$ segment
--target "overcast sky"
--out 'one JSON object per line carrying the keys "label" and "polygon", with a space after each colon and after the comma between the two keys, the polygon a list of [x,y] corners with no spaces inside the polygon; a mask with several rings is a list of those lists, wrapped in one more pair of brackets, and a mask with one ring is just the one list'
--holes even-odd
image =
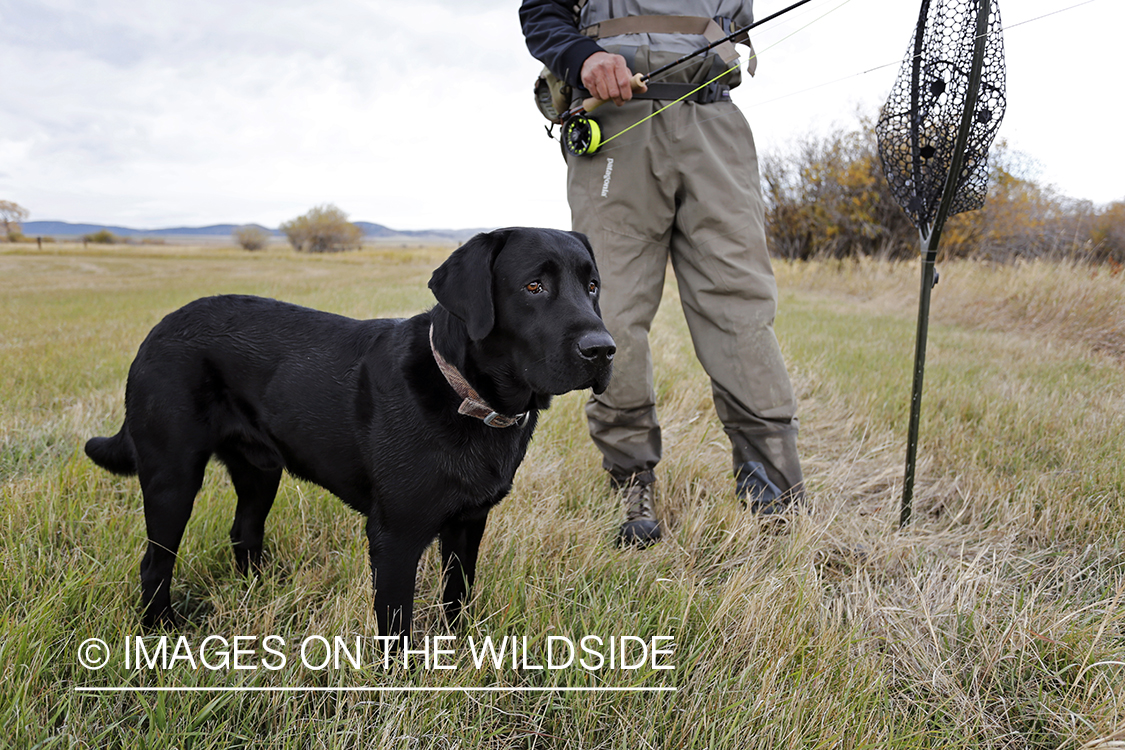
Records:
{"label": "overcast sky", "polygon": [[[570,226],[558,143],[549,141],[530,91],[541,66],[528,55],[519,29],[516,0],[418,0],[220,1],[0,0],[0,81],[0,199],[13,200],[30,210],[32,219],[129,225],[140,228],[255,222],[272,227],[319,204],[333,202],[354,218],[400,229],[491,227],[509,225]],[[1070,196],[1102,203],[1125,198],[1125,104],[1120,94],[1125,3],[1115,0],[1001,0],[1008,74],[1008,109],[999,135],[1039,164],[1038,178]],[[889,93],[916,22],[919,0],[817,0],[756,32],[758,74],[735,92],[763,151],[783,149],[798,136],[854,125],[856,111],[873,115]],[[759,19],[787,5],[789,0],[758,0],[754,8]]]}

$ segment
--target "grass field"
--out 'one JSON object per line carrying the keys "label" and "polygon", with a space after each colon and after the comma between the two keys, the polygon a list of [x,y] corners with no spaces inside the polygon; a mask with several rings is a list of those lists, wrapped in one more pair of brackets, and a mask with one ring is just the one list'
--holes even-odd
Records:
{"label": "grass field", "polygon": [[[373,250],[323,257],[170,246],[90,249],[59,244],[41,253],[28,246],[0,246],[0,693],[0,747],[335,748],[1125,748],[1125,277],[1082,267],[948,263],[935,290],[914,524],[897,531],[917,294],[917,268],[872,262],[778,265],[782,302],[777,328],[801,401],[801,450],[810,491],[810,510],[780,531],[742,513],[732,495],[728,445],[713,412],[707,379],[695,361],[672,284],[653,332],[666,458],[658,468],[666,540],[645,552],[619,551],[610,544],[619,518],[585,429],[581,393],[557,399],[543,420],[510,497],[491,514],[468,624],[456,633],[457,669],[304,666],[293,648],[310,636],[368,639],[375,633],[362,519],[320,488],[286,478],[267,526],[266,573],[255,581],[235,575],[227,534],[235,499],[225,472],[213,466],[197,501],[177,566],[172,601],[188,622],[179,633],[194,647],[210,636],[280,636],[290,657],[282,669],[194,669],[183,659],[166,669],[126,667],[123,643],[139,635],[137,569],[145,542],[137,480],[111,476],[82,455],[84,439],[118,430],[127,366],[145,334],[164,314],[198,296],[229,292],[262,294],[357,317],[405,316],[433,304],[425,282],[449,250]],[[464,646],[470,638],[527,636],[537,665],[551,636],[674,636],[673,670],[474,667]],[[439,615],[438,565],[431,549],[420,568],[415,635],[449,635]],[[106,686],[201,688],[333,688],[320,691],[82,692]],[[113,646],[108,666],[94,671],[79,664],[79,645],[91,637]],[[671,691],[466,691],[479,688],[675,688]],[[357,691],[365,687],[440,689],[422,692]]]}

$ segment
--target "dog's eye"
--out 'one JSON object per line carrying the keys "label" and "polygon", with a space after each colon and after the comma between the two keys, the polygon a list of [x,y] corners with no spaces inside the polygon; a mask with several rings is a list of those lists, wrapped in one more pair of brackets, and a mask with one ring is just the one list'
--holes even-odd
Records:
{"label": "dog's eye", "polygon": [[532,294],[538,294],[544,291],[542,284],[538,281],[534,281],[526,285],[525,289]]}
{"label": "dog's eye", "polygon": [[591,295],[596,294],[599,288],[598,282],[596,280],[592,280],[589,284],[588,291]]}

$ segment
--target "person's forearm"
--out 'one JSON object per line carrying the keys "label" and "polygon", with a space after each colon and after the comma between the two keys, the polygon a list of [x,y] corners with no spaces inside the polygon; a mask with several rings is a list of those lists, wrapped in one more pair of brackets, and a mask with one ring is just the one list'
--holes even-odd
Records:
{"label": "person's forearm", "polygon": [[595,41],[580,34],[576,26],[569,1],[558,2],[554,0],[524,0],[519,11],[521,25],[529,51],[534,57],[542,62],[561,79],[576,87],[583,87],[581,75],[583,65],[592,54],[604,51]]}

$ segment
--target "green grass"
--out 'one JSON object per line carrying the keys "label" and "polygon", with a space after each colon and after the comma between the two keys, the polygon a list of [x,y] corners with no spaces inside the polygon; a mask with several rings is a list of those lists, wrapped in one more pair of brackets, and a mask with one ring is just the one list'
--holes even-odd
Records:
{"label": "green grass", "polygon": [[[94,636],[115,645],[139,634],[137,569],[145,542],[137,481],[108,475],[81,454],[82,441],[120,426],[125,372],[143,336],[162,315],[198,296],[228,292],[264,294],[357,317],[410,315],[433,303],[424,284],[446,250],[373,250],[328,257],[297,256],[281,249],[253,255],[225,248],[79,248],[60,244],[41,254],[17,248],[0,252],[0,594],[3,603],[0,672],[0,745],[19,747],[784,748],[1112,748],[1125,744],[1125,377],[1114,343],[1113,278],[1088,279],[1088,270],[951,265],[937,288],[927,372],[915,523],[896,530],[913,346],[915,269],[876,264],[780,266],[782,301],[777,327],[801,401],[801,452],[811,491],[809,512],[780,532],[743,514],[732,496],[729,451],[670,286],[653,332],[666,458],[659,467],[666,540],[643,553],[616,550],[611,543],[618,519],[582,417],[582,393],[557,399],[543,421],[511,495],[490,515],[474,601],[458,640],[523,636],[540,648],[549,635],[673,635],[673,671],[474,669],[466,657],[457,670],[305,669],[293,653],[280,671],[129,670],[118,653],[101,672],[78,665],[78,644]],[[362,519],[320,488],[286,478],[267,526],[266,573],[253,581],[235,575],[227,535],[235,496],[224,471],[211,467],[181,548],[172,593],[188,638],[281,635],[290,646],[311,635],[369,638],[375,631]],[[75,687],[108,686],[675,687],[677,692],[372,693],[79,693]],[[415,611],[417,636],[450,634],[439,615],[438,562],[433,549],[422,560]],[[1045,291],[1070,313],[1052,318],[1035,294],[1046,278],[1068,280]],[[1073,333],[1088,306],[1103,326],[1092,340]]]}

